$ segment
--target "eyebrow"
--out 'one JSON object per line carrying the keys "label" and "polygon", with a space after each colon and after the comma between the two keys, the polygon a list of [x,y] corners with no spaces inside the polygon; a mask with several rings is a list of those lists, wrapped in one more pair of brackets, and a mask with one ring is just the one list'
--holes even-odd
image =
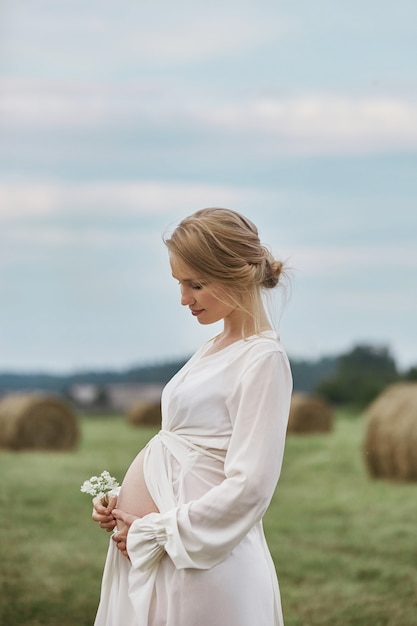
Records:
{"label": "eyebrow", "polygon": [[194,283],[203,284],[203,280],[202,279],[194,278],[185,278],[181,279],[176,276],[172,273],[172,277],[182,283]]}

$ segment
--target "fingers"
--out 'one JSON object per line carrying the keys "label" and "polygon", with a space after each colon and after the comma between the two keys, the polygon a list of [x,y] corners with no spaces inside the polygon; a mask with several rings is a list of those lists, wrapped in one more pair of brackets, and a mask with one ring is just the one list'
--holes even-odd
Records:
{"label": "fingers", "polygon": [[98,522],[100,527],[110,533],[115,527],[117,523],[116,520],[110,511],[106,508],[94,501],[94,507],[92,513],[92,517],[93,521]]}
{"label": "fingers", "polygon": [[118,550],[125,556],[130,560],[130,558],[127,551],[126,540],[126,531],[121,531],[123,532],[115,533],[112,538],[112,539],[115,543]]}
{"label": "fingers", "polygon": [[109,522],[101,522],[99,523],[100,527],[108,532],[109,532],[113,531],[116,526],[117,523],[114,519]]}
{"label": "fingers", "polygon": [[103,504],[99,498],[94,498],[93,501],[93,506],[98,515],[105,516],[109,516],[117,501],[117,497],[113,497],[110,502],[108,506],[103,505]]}
{"label": "fingers", "polygon": [[111,511],[115,508],[117,501],[117,496],[112,496],[114,497],[111,497],[107,506],[107,510],[110,512]]}
{"label": "fingers", "polygon": [[112,513],[106,513],[102,514],[98,513],[96,509],[93,509],[92,514],[92,519],[97,522],[105,522],[105,523],[113,521],[115,519]]}
{"label": "fingers", "polygon": [[121,551],[126,551],[126,538],[122,537],[118,537],[118,536],[117,532],[112,538],[115,543],[116,543],[116,547]]}
{"label": "fingers", "polygon": [[93,511],[92,517],[93,521],[98,522],[100,527],[100,528],[104,529],[108,532],[112,531],[116,526],[117,523],[113,516],[99,516]]}
{"label": "fingers", "polygon": [[119,509],[116,509],[116,508],[112,510],[112,515],[117,519],[123,521],[129,528],[131,525],[138,517],[127,513]]}

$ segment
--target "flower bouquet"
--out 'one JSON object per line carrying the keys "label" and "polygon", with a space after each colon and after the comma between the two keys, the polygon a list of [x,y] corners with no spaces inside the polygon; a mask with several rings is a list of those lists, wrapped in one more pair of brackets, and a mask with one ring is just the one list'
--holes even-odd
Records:
{"label": "flower bouquet", "polygon": [[94,497],[98,497],[104,506],[108,506],[110,498],[118,494],[119,484],[114,477],[110,476],[109,471],[104,470],[99,477],[93,476],[82,484],[80,490],[82,492],[87,493]]}

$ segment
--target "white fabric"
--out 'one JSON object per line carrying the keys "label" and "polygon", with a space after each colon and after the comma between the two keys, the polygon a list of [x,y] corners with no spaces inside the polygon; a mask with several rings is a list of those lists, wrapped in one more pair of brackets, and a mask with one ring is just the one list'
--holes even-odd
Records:
{"label": "white fabric", "polygon": [[160,512],[147,515],[133,523],[128,534],[127,547],[131,563],[117,549],[111,540],[104,572],[101,599],[94,626],[283,626],[283,621],[277,576],[262,530],[262,518],[272,498],[281,470],[292,387],[291,373],[287,358],[275,332],[270,331],[237,342],[216,353],[206,354],[212,344],[208,341],[169,382],[162,393],[162,430],[147,444],[144,463],[144,475],[148,489]]}

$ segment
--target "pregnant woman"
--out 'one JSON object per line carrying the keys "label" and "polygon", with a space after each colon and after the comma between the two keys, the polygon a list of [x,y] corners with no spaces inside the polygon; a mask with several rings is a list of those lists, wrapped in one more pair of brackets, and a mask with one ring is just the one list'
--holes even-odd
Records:
{"label": "pregnant woman", "polygon": [[160,431],[138,455],[126,473],[118,499],[106,508],[94,501],[93,519],[108,531],[113,530],[103,576],[101,595],[95,626],[283,626],[283,621],[277,576],[263,533],[262,519],[274,492],[281,470],[292,387],[290,366],[278,336],[272,328],[263,303],[263,291],[278,286],[284,268],[260,242],[257,229],[252,222],[234,211],[214,208],[201,210],[183,220],[166,241],[173,275],[180,285],[181,302],[202,325],[223,321],[223,331],[203,345],[165,387],[162,396],[162,426]]}

